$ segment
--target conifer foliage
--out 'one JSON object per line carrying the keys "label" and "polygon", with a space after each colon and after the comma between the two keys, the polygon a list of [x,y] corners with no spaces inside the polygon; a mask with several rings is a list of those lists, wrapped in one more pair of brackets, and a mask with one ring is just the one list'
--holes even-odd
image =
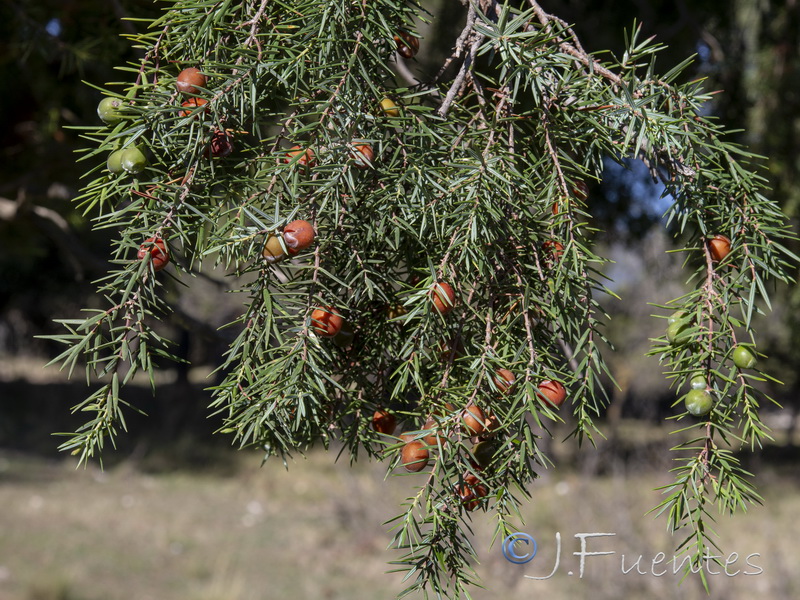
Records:
{"label": "conifer foliage", "polygon": [[87,461],[125,429],[125,386],[141,371],[154,380],[154,357],[170,357],[170,342],[159,335],[158,321],[171,310],[163,285],[169,277],[191,286],[193,272],[223,266],[245,303],[232,345],[219,362],[220,383],[211,389],[211,409],[225,416],[224,434],[269,456],[286,457],[315,445],[336,443],[354,459],[364,452],[407,480],[409,498],[391,524],[397,569],[407,571],[408,590],[460,598],[475,581],[469,523],[475,511],[493,511],[499,539],[515,530],[512,517],[540,467],[549,463],[538,443],[555,421],[574,422],[574,441],[592,441],[607,400],[600,382],[609,375],[601,352],[603,314],[596,299],[604,284],[586,206],[588,182],[600,180],[604,159],[643,158],[675,201],[667,215],[688,245],[683,249],[695,289],[660,311],[667,333],[653,345],[679,391],[675,415],[697,436],[675,449],[680,466],[661,507],[673,529],[687,531],[680,547],[701,561],[710,505],[729,512],[759,498],[732,452],[741,443],[756,445],[769,433],[758,414],[765,399],[751,384],[767,375],[734,362],[736,345],[755,351],[752,318],[768,302],[767,279],[786,280],[792,257],[782,244],[788,236],[779,208],[765,197],[764,180],[705,113],[701,82],[680,82],[688,61],[660,75],[655,68],[658,43],[631,36],[624,56],[599,59],[585,51],[569,26],[534,2],[464,1],[464,26],[439,72],[424,81],[415,81],[406,67],[424,47],[417,27],[430,18],[424,6],[406,0],[171,0],[158,20],[143,24],[133,41],[145,53],[141,63],[120,67],[124,82],[105,85],[99,123],[86,129],[88,182],[77,204],[115,234],[114,270],[97,283],[104,304],[83,318],[63,319],[65,351],[55,360],[70,369],[85,365],[88,382],[100,386],[76,409],[89,418],[61,447]]}

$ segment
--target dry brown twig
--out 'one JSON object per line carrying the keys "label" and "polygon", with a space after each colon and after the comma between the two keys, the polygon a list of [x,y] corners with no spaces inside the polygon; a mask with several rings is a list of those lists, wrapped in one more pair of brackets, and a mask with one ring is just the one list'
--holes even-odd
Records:
{"label": "dry brown twig", "polygon": [[622,85],[622,80],[620,76],[603,66],[584,50],[575,32],[570,28],[566,22],[556,17],[545,12],[536,0],[528,0],[540,23],[548,32],[552,30],[552,24],[556,23],[562,27],[569,35],[569,41],[559,36],[555,38],[559,44],[559,48],[564,52],[577,59],[588,68],[591,72],[596,73],[609,80],[616,86]]}
{"label": "dry brown twig", "polygon": [[460,56],[465,50],[468,44],[469,48],[469,53],[465,58],[442,103],[436,113],[442,117],[446,116],[457,95],[460,95],[464,87],[467,74],[471,69],[478,50],[485,37],[485,36],[474,31],[474,25],[477,19],[477,12],[474,4],[470,3],[467,20],[467,24],[458,39],[456,45],[454,56]]}

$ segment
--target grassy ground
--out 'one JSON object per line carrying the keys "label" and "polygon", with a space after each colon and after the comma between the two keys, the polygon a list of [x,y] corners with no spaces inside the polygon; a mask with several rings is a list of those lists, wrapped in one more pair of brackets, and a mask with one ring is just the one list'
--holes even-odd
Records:
{"label": "grassy ground", "polygon": [[[56,461],[0,452],[0,600],[239,600],[285,598],[390,600],[403,588],[400,574],[387,574],[388,562],[398,556],[386,548],[391,536],[383,522],[390,518],[417,476],[385,479],[382,465],[363,463],[352,469],[322,451],[290,465],[288,473],[277,461],[259,468],[259,458],[245,452],[202,471],[152,472],[126,461],[104,472],[94,468],[75,470],[73,462]],[[475,591],[475,599],[552,597],[605,599],[668,598],[708,598],[694,579],[680,584],[670,562],[676,540],[666,534],[664,521],[643,514],[658,502],[659,494],[651,489],[667,481],[664,470],[625,474],[622,468],[594,478],[577,468],[547,472],[532,488],[534,499],[525,511],[522,529],[536,538],[540,548],[535,560],[521,567],[503,559],[498,543],[491,547],[491,514],[474,514],[475,540],[481,563],[476,569],[487,589]],[[740,554],[728,572],[743,571],[735,576],[712,575],[710,598],[743,599],[755,596],[777,600],[800,597],[800,585],[794,568],[800,558],[800,498],[797,479],[780,477],[772,470],[759,482],[767,504],[731,519],[722,517],[718,529],[724,555]],[[587,557],[583,579],[578,574],[579,533],[614,532],[615,536],[588,540],[587,551],[615,551],[613,555]],[[525,575],[546,576],[554,569],[557,531],[561,537],[561,566],[549,580],[525,579]],[[655,570],[668,572],[659,578],[652,574],[652,560],[659,551],[668,556]],[[639,568],[625,574],[621,569],[622,553],[628,570],[640,554]]]}

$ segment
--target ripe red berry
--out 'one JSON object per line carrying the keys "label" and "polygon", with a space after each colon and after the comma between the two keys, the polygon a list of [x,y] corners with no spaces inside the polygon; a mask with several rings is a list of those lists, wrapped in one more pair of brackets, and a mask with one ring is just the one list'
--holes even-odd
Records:
{"label": "ripe red berry", "polygon": [[404,31],[399,31],[393,38],[396,44],[398,53],[405,58],[409,59],[416,55],[419,49],[419,39]]}
{"label": "ripe red berry", "polygon": [[313,311],[311,317],[311,326],[317,334],[326,337],[334,337],[341,329],[345,319],[331,306],[317,308]]}
{"label": "ripe red berry", "polygon": [[232,136],[230,136],[226,131],[218,130],[213,133],[210,143],[208,151],[211,156],[218,158],[222,158],[231,154],[233,150]]}
{"label": "ripe red berry", "polygon": [[427,466],[430,454],[424,441],[417,439],[415,441],[413,434],[402,434],[401,438],[405,443],[401,451],[401,463],[409,472],[419,472]]}
{"label": "ripe red berry", "polygon": [[168,251],[165,243],[163,239],[154,237],[149,237],[140,247],[137,254],[137,260],[144,260],[149,253],[151,262],[154,271],[159,271],[167,266],[170,260]]}
{"label": "ripe red berry", "polygon": [[545,260],[548,266],[552,267],[554,265],[560,260],[564,252],[564,247],[560,242],[553,240],[548,240],[543,243],[542,248],[545,254]]}
{"label": "ripe red berry", "polygon": [[480,499],[488,495],[488,489],[485,485],[481,484],[479,479],[475,475],[470,473],[465,476],[462,484],[456,485],[456,491],[465,507],[468,511],[472,511],[480,505]]}
{"label": "ripe red berry", "polygon": [[360,144],[354,146],[354,149],[351,155],[354,160],[355,164],[358,168],[365,169],[369,168],[373,164],[374,156],[374,152],[370,144]]}
{"label": "ripe red berry", "polygon": [[500,422],[498,417],[494,414],[487,410],[485,413],[485,422],[484,420],[485,430],[484,435],[490,434],[496,430],[500,427]]}
{"label": "ripe red berry", "polygon": [[286,154],[286,163],[292,163],[298,155],[297,164],[302,167],[307,168],[315,167],[316,162],[314,152],[309,148],[304,149],[301,145],[294,145]]}
{"label": "ripe red berry", "polygon": [[546,380],[539,384],[538,388],[544,402],[550,406],[557,409],[563,404],[566,398],[566,391],[564,387],[561,383],[556,381]]}
{"label": "ripe red berry", "polygon": [[430,293],[434,308],[439,314],[444,314],[448,313],[454,308],[455,300],[455,291],[451,285],[445,282],[439,282],[434,285]]}
{"label": "ripe red berry", "polygon": [[471,405],[462,412],[462,426],[469,436],[477,436],[484,432],[485,428],[485,416],[482,410],[477,405]]}
{"label": "ripe red berry", "polygon": [[[179,115],[183,117],[187,117],[192,114],[195,109],[199,107],[204,106],[208,104],[208,100],[203,98],[193,97],[188,99],[182,103],[182,107],[184,107],[184,110],[179,111]],[[208,107],[206,107],[206,112],[208,112]]]}
{"label": "ripe red berry", "polygon": [[472,511],[479,504],[475,497],[472,487],[464,483],[457,485],[456,486],[456,491],[462,503],[468,511]]}
{"label": "ripe red berry", "polygon": [[424,430],[431,431],[423,439],[428,446],[437,446],[440,442],[445,444],[447,437],[441,433],[442,426],[440,421],[443,420],[433,415],[429,415],[423,427]]}
{"label": "ripe red berry", "polygon": [[585,181],[579,179],[575,184],[572,190],[574,197],[580,201],[584,201],[588,199],[589,193],[589,188]]}
{"label": "ripe red berry", "polygon": [[709,253],[713,261],[718,262],[722,261],[731,251],[731,241],[728,237],[718,234],[710,238],[707,242]]}
{"label": "ripe red berry", "polygon": [[514,373],[509,370],[504,368],[499,368],[495,373],[492,379],[495,386],[501,393],[507,393],[513,386],[516,380]]}
{"label": "ripe red berry", "polygon": [[372,420],[372,428],[378,433],[391,436],[394,432],[396,425],[396,420],[395,416],[384,409],[379,409],[374,412]]}
{"label": "ripe red berry", "polygon": [[207,77],[201,73],[199,69],[194,67],[190,67],[183,70],[178,76],[176,82],[176,86],[179,92],[186,94],[198,94],[201,90],[198,88],[205,88],[207,84]]}
{"label": "ripe red berry", "polygon": [[309,222],[302,220],[296,220],[289,223],[284,227],[283,234],[283,239],[288,251],[289,255],[293,256],[306,249],[314,242],[315,236],[315,231],[313,227]]}

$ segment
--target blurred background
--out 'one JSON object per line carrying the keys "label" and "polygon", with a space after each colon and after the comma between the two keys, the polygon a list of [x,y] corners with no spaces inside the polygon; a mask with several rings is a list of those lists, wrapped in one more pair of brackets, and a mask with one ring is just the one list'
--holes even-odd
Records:
{"label": "blurred background", "polygon": [[[164,366],[155,397],[146,386],[131,392],[148,417],[130,415],[129,434],[105,454],[105,465],[76,470],[75,461],[58,454],[55,432],[70,431],[83,421],[69,409],[88,394],[85,381],[43,366],[61,350],[38,336],[61,332],[52,319],[74,317],[83,308],[95,305],[93,281],[106,272],[109,232],[91,232],[91,215],[81,215],[70,202],[81,189],[81,126],[95,124],[99,92],[83,82],[102,84],[126,78],[113,68],[139,58],[123,36],[143,26],[126,18],[156,16],[163,6],[150,0],[1,0],[0,5],[0,469],[0,600],[343,598],[392,599],[402,588],[402,576],[391,572],[390,526],[386,524],[414,480],[386,478],[382,464],[335,462],[335,452],[298,456],[288,469],[274,461],[260,467],[260,454],[232,450],[207,410],[209,377],[230,335],[216,329],[238,312],[241,300],[222,293],[212,276],[169,290],[177,310],[166,325],[192,367]],[[784,383],[766,389],[783,407],[763,407],[775,442],[741,458],[754,472],[766,505],[718,522],[721,555],[734,558],[728,573],[712,576],[710,597],[694,579],[681,583],[670,562],[677,540],[647,511],[661,501],[657,487],[669,483],[671,437],[664,421],[675,399],[655,358],[645,356],[651,338],[662,334],[664,321],[652,318],[653,306],[680,295],[688,274],[681,269],[680,255],[666,253],[674,244],[661,219],[665,204],[643,166],[631,161],[627,170],[610,163],[601,183],[592,185],[590,200],[604,254],[615,261],[606,272],[622,301],[605,298],[609,336],[617,350],[609,359],[620,388],[608,390],[613,401],[602,422],[606,437],[595,450],[561,443],[572,427],[567,421],[548,448],[558,468],[547,470],[533,486],[521,527],[540,543],[536,560],[524,566],[509,564],[492,538],[491,516],[473,514],[479,574],[487,590],[476,590],[475,598],[554,596],[574,598],[743,598],[758,594],[771,599],[800,598],[795,566],[800,559],[799,378],[800,296],[793,285],[773,289],[773,311],[759,322],[759,350],[767,355],[765,369]],[[706,77],[709,90],[719,90],[707,110],[737,132],[734,137],[765,157],[764,172],[787,215],[796,223],[800,201],[800,3],[796,0],[559,0],[541,5],[574,25],[586,49],[619,53],[634,22],[667,46],[658,63],[663,72],[694,53],[686,79]],[[437,0],[424,3],[432,15],[413,71],[422,77],[435,71],[464,22],[461,2]],[[616,553],[587,558],[584,578],[578,576],[578,532],[613,532],[617,535],[589,541],[589,550]],[[554,571],[557,533],[561,536],[561,565],[548,580],[530,580]],[[661,565],[651,564],[659,551],[667,555]]]}

